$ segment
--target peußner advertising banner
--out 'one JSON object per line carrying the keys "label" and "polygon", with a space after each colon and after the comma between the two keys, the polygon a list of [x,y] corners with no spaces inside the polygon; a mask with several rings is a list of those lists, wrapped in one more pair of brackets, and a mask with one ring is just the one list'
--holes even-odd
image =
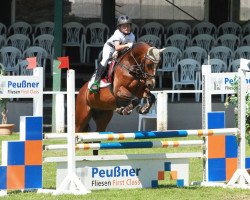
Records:
{"label": "peu\u00dfner advertising banner", "polygon": [[38,80],[40,80],[38,77],[34,76],[1,76],[0,81],[0,97],[3,98],[33,98],[37,96],[42,94],[43,88],[42,83]]}

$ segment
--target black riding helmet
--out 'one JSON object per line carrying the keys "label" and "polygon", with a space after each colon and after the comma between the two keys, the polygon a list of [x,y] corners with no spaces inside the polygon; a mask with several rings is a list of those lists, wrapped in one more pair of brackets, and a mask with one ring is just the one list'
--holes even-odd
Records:
{"label": "black riding helmet", "polygon": [[118,27],[123,24],[131,24],[132,26],[132,21],[131,20],[128,16],[124,15],[122,15],[118,18],[117,23],[117,27]]}

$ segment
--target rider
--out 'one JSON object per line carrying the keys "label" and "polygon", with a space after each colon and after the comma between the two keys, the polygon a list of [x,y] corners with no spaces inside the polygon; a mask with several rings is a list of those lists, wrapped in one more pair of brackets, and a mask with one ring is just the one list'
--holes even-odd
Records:
{"label": "rider", "polygon": [[126,48],[131,48],[135,39],[135,35],[131,32],[132,24],[131,20],[128,16],[124,15],[123,15],[118,18],[117,23],[117,29],[112,36],[108,39],[103,48],[102,59],[96,71],[94,83],[92,84],[90,88],[90,92],[96,93],[99,92],[100,87],[100,83],[102,76],[106,70],[106,68],[108,61],[112,56],[113,54],[123,50]]}

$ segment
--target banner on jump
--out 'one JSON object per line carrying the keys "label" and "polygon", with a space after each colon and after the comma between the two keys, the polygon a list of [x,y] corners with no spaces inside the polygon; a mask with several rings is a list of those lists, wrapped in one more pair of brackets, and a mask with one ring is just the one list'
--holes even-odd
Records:
{"label": "banner on jump", "polygon": [[43,85],[38,77],[34,76],[2,76],[0,80],[0,98],[33,98],[38,96],[42,94],[43,90]]}
{"label": "banner on jump", "polygon": [[[211,87],[210,88],[211,94],[231,94],[235,93],[233,86],[234,84],[237,80],[237,73],[211,73],[210,82]],[[247,90],[250,91],[250,75],[248,72],[246,77]]]}

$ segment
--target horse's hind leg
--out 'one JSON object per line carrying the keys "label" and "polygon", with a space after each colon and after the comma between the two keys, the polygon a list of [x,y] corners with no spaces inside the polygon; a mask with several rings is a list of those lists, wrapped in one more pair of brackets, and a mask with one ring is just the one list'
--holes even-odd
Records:
{"label": "horse's hind leg", "polygon": [[[113,114],[113,111],[111,110],[103,111],[99,111],[93,110],[92,115],[92,117],[96,124],[96,131],[99,132],[104,132],[106,129],[108,125],[108,124],[112,118]],[[93,150],[93,155],[98,155],[98,150]]]}

